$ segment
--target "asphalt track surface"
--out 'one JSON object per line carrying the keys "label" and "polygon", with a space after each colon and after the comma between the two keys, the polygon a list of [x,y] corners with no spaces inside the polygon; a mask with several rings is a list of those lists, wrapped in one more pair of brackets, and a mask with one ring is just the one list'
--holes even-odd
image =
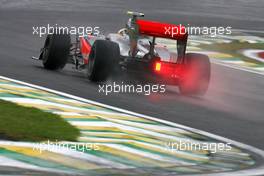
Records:
{"label": "asphalt track surface", "polygon": [[44,70],[38,62],[29,59],[33,55],[38,56],[39,48],[43,46],[44,39],[32,35],[32,26],[40,26],[48,24],[99,26],[103,33],[114,32],[123,27],[127,19],[125,12],[129,10],[141,11],[146,14],[146,18],[150,19],[183,24],[217,26],[231,26],[236,29],[257,30],[264,30],[264,0],[217,0],[181,0],[173,1],[147,0],[143,1],[137,0],[132,1],[124,0],[117,1],[111,0],[89,1],[81,0],[69,1],[49,0],[45,1],[35,0],[0,0],[0,75],[46,87],[110,105],[167,120],[216,134],[263,149],[264,149],[264,80],[263,76],[218,65],[212,64],[212,77],[209,91],[205,97],[201,98],[185,97],[178,95],[176,89],[171,88],[164,94],[158,94],[147,96],[135,94],[111,94],[107,96],[98,92],[98,86],[90,83],[82,73],[76,72],[69,67],[62,71],[56,72]]}

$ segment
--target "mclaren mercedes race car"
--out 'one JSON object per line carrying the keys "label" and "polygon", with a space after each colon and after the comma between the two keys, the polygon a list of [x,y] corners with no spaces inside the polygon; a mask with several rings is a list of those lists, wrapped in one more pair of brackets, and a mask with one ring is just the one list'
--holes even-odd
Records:
{"label": "mclaren mercedes race car", "polygon": [[186,53],[186,49],[188,34],[183,26],[139,19],[145,14],[136,12],[127,12],[130,17],[125,27],[116,33],[111,33],[107,35],[95,35],[91,34],[86,36],[76,36],[75,42],[71,42],[71,36],[62,32],[58,34],[47,35],[44,46],[41,50],[40,56],[34,59],[42,60],[45,69],[54,70],[62,69],[68,63],[73,64],[75,70],[85,70],[87,74],[88,79],[94,82],[102,82],[107,80],[111,75],[116,74],[128,73],[138,76],[136,77],[149,82],[161,83],[169,85],[178,85],[180,93],[190,95],[201,95],[205,94],[208,88],[210,77],[210,64],[208,56],[196,53]]}

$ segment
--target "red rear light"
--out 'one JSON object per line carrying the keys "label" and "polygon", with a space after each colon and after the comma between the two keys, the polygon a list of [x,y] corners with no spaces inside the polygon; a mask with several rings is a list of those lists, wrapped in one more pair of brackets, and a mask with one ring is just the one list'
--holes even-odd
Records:
{"label": "red rear light", "polygon": [[161,63],[160,62],[156,62],[155,67],[155,71],[158,71],[158,73],[161,69]]}
{"label": "red rear light", "polygon": [[154,68],[153,68],[154,70],[157,74],[166,76],[171,77],[176,77],[174,76],[178,74],[176,73],[180,70],[178,68],[177,70],[177,65],[176,63],[164,62],[160,61],[156,61],[154,64]]}

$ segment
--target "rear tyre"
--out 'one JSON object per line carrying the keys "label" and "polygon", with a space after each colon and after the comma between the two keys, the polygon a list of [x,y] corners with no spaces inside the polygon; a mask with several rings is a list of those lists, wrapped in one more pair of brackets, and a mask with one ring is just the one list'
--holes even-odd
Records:
{"label": "rear tyre", "polygon": [[42,54],[41,53],[41,58],[43,62],[43,65],[45,69],[54,70],[62,69],[65,65],[67,62],[70,49],[71,42],[70,35],[66,34],[51,34],[53,35],[48,35],[45,42]]}
{"label": "rear tyre", "polygon": [[203,95],[207,92],[209,85],[211,72],[211,68],[209,58],[208,56],[201,54],[191,53],[187,53],[185,57],[186,58],[186,62],[184,66],[183,67],[182,74],[179,86],[180,93],[186,95]]}
{"label": "rear tyre", "polygon": [[120,55],[119,45],[118,44],[111,41],[105,40],[96,40],[93,45],[89,57],[87,72],[88,79],[89,79],[94,82],[98,82],[105,81],[114,70],[117,66]]}

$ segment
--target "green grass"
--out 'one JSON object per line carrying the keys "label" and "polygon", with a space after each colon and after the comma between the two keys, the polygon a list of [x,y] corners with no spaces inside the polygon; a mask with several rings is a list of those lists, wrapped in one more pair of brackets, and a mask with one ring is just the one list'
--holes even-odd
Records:
{"label": "green grass", "polygon": [[19,141],[30,141],[34,142],[47,140],[54,141],[58,140],[59,141],[65,140],[70,141],[76,141],[80,134],[79,130],[74,127],[58,115],[42,111],[38,109],[20,106],[16,104],[9,102],[0,100],[0,139],[5,139]]}
{"label": "green grass", "polygon": [[233,56],[241,59],[245,61],[254,63],[262,66],[263,65],[264,65],[263,63],[253,59],[249,58],[248,58],[242,54],[241,55],[241,50],[250,49],[263,49],[264,47],[264,43],[252,43],[244,42],[234,41],[230,43],[218,43],[207,45],[205,44],[201,45],[201,48],[212,51],[217,51],[229,54]]}

